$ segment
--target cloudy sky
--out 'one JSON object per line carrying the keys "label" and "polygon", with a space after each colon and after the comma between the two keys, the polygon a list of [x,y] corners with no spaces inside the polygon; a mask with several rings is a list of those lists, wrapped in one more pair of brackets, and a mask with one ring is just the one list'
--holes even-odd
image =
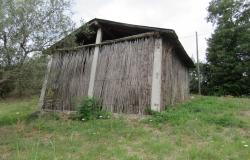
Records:
{"label": "cloudy sky", "polygon": [[180,40],[188,54],[192,57],[196,59],[195,32],[197,30],[199,37],[199,47],[200,57],[201,61],[205,61],[205,55],[207,44],[206,39],[210,37],[212,32],[213,32],[213,28],[211,24],[207,23],[205,18],[207,15],[206,7],[207,8],[210,0],[74,0],[73,7],[74,16],[73,18],[75,22],[79,24],[79,23],[82,18],[86,22],[94,18],[99,18],[121,22],[134,24],[141,25],[157,27],[173,29],[175,30]]}

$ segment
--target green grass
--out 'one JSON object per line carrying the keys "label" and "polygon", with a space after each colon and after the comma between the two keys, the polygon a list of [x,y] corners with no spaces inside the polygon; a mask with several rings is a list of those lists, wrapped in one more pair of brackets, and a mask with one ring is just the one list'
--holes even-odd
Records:
{"label": "green grass", "polygon": [[[144,118],[129,118],[125,116],[102,120],[91,120],[87,122],[73,121],[63,118],[60,119],[56,113],[45,114],[39,117],[32,113],[36,110],[37,98],[33,98],[18,100],[9,99],[0,101],[0,160],[7,160],[11,159],[24,160],[64,159],[77,160],[106,160],[118,159],[123,160],[162,160],[166,159],[179,160],[194,159],[201,160],[219,160],[223,159],[238,160],[250,160],[250,99],[195,96],[195,98],[185,103],[174,106],[169,106],[167,111]],[[243,146],[248,144],[248,147]]]}

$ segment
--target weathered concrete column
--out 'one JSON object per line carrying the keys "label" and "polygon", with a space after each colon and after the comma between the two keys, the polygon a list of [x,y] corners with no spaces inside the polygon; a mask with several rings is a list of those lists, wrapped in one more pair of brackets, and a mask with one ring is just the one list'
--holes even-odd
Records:
{"label": "weathered concrete column", "polygon": [[[94,84],[96,72],[98,58],[99,52],[99,46],[95,46],[95,48],[92,62],[91,69],[90,78],[88,92],[88,96],[91,97],[93,96]],[[96,40],[96,44],[100,44],[102,40],[102,30],[100,27],[97,32]]]}
{"label": "weathered concrete column", "polygon": [[156,38],[155,43],[154,53],[153,68],[152,82],[151,103],[151,110],[158,111],[160,111],[161,107],[161,82],[162,64],[162,40],[159,36],[159,38]]}
{"label": "weathered concrete column", "polygon": [[53,58],[51,57],[53,56],[51,56],[49,61],[47,65],[47,71],[46,71],[44,80],[41,92],[40,99],[39,97],[38,109],[41,110],[43,106],[44,102],[45,95],[47,87],[48,79],[50,72]]}

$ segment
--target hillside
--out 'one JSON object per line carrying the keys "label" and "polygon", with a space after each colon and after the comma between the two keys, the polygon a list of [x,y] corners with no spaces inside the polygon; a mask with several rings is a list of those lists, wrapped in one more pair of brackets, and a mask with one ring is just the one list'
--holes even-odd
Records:
{"label": "hillside", "polygon": [[32,159],[55,159],[59,160],[64,159],[78,160],[83,159],[89,160],[102,159],[100,160],[108,159],[135,160],[139,159],[150,160],[156,160],[167,159],[176,160],[188,159],[219,160],[223,159],[240,160],[249,160],[250,156],[250,99],[225,97],[216,97],[194,96],[191,100],[185,103],[170,107],[167,111],[152,116],[142,117],[120,115],[104,120],[95,120],[86,122],[72,121],[55,113],[48,114],[38,117],[33,113],[36,109],[37,101],[37,97],[22,99],[9,99],[0,101],[0,160],[15,159],[21,160]]}

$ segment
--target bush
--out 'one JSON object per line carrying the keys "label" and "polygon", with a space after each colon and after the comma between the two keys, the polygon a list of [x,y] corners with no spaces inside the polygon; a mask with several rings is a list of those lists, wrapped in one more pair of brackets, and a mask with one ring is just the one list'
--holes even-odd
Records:
{"label": "bush", "polygon": [[15,88],[14,85],[13,81],[7,80],[6,81],[2,80],[2,82],[0,79],[0,98],[4,98],[7,97],[10,92]]}
{"label": "bush", "polygon": [[14,85],[13,81],[10,80],[10,76],[7,74],[9,74],[7,70],[6,72],[0,65],[0,98],[4,98],[15,88]]}
{"label": "bush", "polygon": [[85,121],[93,119],[105,119],[110,118],[111,114],[112,113],[107,112],[102,110],[103,106],[102,108],[100,101],[98,99],[89,97],[85,97],[87,98],[82,99],[77,107],[77,112],[73,115],[71,116],[73,120],[74,119]]}

